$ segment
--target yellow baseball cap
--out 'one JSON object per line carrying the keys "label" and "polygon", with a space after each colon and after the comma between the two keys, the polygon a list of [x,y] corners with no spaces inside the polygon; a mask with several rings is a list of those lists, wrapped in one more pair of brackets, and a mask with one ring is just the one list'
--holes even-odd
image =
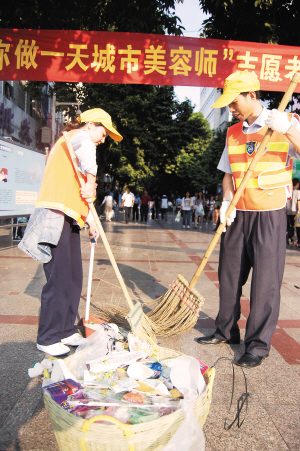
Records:
{"label": "yellow baseball cap", "polygon": [[105,127],[109,130],[109,136],[115,140],[120,142],[123,138],[117,131],[113,126],[112,123],[111,116],[106,112],[103,109],[97,108],[94,109],[91,109],[84,112],[80,114],[79,118],[77,119],[80,123],[83,122],[99,122]]}
{"label": "yellow baseball cap", "polygon": [[232,74],[225,79],[223,90],[223,93],[219,99],[213,104],[212,108],[220,108],[224,107],[228,105],[240,94],[244,92],[256,91],[260,90],[260,84],[257,75],[253,72],[246,71],[237,71]]}

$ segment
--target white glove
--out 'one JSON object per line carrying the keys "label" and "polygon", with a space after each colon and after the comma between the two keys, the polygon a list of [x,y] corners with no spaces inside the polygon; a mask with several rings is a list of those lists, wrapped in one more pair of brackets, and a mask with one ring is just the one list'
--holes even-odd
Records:
{"label": "white glove", "polygon": [[[225,216],[226,212],[228,209],[231,202],[226,200],[223,200],[220,210],[220,214],[219,215],[220,219],[220,223],[225,223]],[[226,221],[226,225],[229,226],[232,224],[236,216],[236,208],[234,208],[234,209],[230,214]],[[226,230],[226,226],[223,231],[224,233]]]}
{"label": "white glove", "polygon": [[277,132],[285,135],[288,131],[292,125],[288,118],[287,113],[278,111],[279,110],[273,109],[269,114],[267,119],[266,121],[266,125],[273,130]]}

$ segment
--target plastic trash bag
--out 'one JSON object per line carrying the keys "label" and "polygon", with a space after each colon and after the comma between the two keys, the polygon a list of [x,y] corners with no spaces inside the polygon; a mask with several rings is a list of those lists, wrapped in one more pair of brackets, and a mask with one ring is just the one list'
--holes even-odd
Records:
{"label": "plastic trash bag", "polygon": [[184,396],[184,399],[179,402],[183,412],[184,420],[174,435],[162,451],[205,451],[205,440],[203,432],[193,412],[194,407],[194,403],[196,400],[206,388],[205,382],[200,370],[199,362],[195,358],[188,356],[180,356],[174,360],[172,367],[170,376],[173,384]]}
{"label": "plastic trash bag", "polygon": [[115,344],[117,340],[117,329],[107,324],[98,330],[93,333],[86,339],[86,343],[78,347],[76,351],[68,363],[68,367],[70,371],[74,374],[77,379],[82,379],[83,377],[84,370],[86,370],[86,362],[90,360],[96,359],[97,357],[109,354],[114,350]]}
{"label": "plastic trash bag", "polygon": [[180,222],[181,216],[181,215],[180,211],[179,211],[176,216],[175,218],[175,222]]}

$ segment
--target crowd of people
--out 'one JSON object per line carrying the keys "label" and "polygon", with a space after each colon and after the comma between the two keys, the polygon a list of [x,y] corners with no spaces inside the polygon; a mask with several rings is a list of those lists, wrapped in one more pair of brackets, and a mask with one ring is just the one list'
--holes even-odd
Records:
{"label": "crowd of people", "polygon": [[[217,225],[219,216],[220,204],[219,195],[206,195],[201,191],[197,192],[191,197],[189,192],[185,192],[185,196],[181,197],[168,196],[164,194],[161,196],[157,194],[150,196],[147,190],[144,190],[142,194],[138,193],[134,194],[129,187],[126,187],[125,192],[122,194],[119,209],[125,211],[125,224],[132,222],[136,224],[140,223],[147,224],[149,220],[156,221],[160,219],[167,222],[168,213],[177,214],[179,211],[184,228],[189,229],[192,223],[196,229],[198,228],[202,229],[203,223],[207,224],[212,223],[212,228],[215,229]],[[118,206],[113,193],[108,190],[105,194],[104,198],[100,206],[104,208],[105,219],[110,222],[113,217],[117,214]]]}
{"label": "crowd of people", "polygon": [[[162,195],[155,194],[151,197],[146,189],[143,193],[133,194],[128,186],[121,197],[120,209],[125,211],[125,223],[127,224],[131,222],[136,224],[140,223],[147,224],[149,220],[156,221],[161,218],[162,221],[167,221],[168,213],[180,214],[183,229],[189,229],[193,226],[196,229],[202,229],[203,224],[212,224],[212,230],[215,230],[218,224],[222,196],[218,194],[214,195],[210,194],[206,195],[201,191],[196,191],[191,198],[189,190],[183,197]],[[286,241],[287,245],[292,245],[300,247],[300,199],[299,178],[293,178],[293,194],[286,206],[287,224]],[[100,206],[104,208],[105,219],[109,222],[116,216],[118,208],[117,202],[114,198],[114,192],[107,190]]]}

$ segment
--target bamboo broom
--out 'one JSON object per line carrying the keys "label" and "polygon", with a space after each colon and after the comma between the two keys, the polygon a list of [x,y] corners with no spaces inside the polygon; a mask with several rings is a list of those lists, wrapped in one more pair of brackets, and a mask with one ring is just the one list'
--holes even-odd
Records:
{"label": "bamboo broom", "polygon": [[[113,268],[116,276],[124,295],[130,309],[126,316],[131,326],[132,331],[136,334],[140,335],[145,334],[149,336],[156,341],[154,330],[154,326],[151,320],[144,314],[140,303],[138,301],[134,304],[129,294],[123,278],[119,270],[105,233],[95,208],[91,201],[88,205],[93,217],[107,253]],[[67,132],[62,132],[65,139],[71,160],[74,170],[77,175],[81,187],[84,187],[85,183],[82,173],[78,169],[78,162],[68,134]]]}
{"label": "bamboo broom", "polygon": [[[149,313],[149,316],[155,324],[157,335],[166,336],[185,332],[190,329],[195,325],[205,299],[196,291],[194,287],[205,267],[226,225],[226,220],[234,209],[251,176],[273,133],[269,127],[238,189],[235,194],[225,215],[225,222],[219,225],[211,242],[205,254],[190,283],[187,282],[185,278],[180,275],[177,276],[177,280],[173,282],[167,293],[159,299],[160,303],[154,310]],[[284,112],[300,78],[300,74],[295,73],[279,105],[278,110]]]}

